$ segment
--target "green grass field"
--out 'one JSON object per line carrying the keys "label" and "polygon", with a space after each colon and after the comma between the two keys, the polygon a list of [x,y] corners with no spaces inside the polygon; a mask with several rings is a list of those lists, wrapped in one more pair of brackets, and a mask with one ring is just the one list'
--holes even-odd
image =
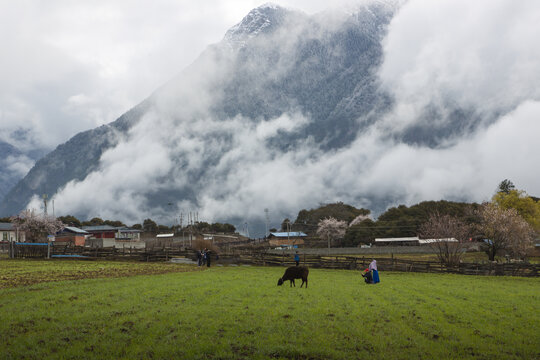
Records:
{"label": "green grass field", "polygon": [[[311,269],[308,288],[275,285],[285,269],[274,267],[214,267],[203,271],[181,265],[129,263],[133,270],[118,273],[118,277],[66,280],[39,283],[12,281],[0,289],[0,359],[80,358],[133,359],[357,359],[371,358],[388,359],[540,359],[540,279],[381,272],[381,284],[365,285],[358,271]],[[114,275],[115,269],[127,263],[1,260],[0,278],[30,278],[60,266],[65,274],[87,265],[107,269]],[[149,275],[139,275],[152,265],[166,268]]]}

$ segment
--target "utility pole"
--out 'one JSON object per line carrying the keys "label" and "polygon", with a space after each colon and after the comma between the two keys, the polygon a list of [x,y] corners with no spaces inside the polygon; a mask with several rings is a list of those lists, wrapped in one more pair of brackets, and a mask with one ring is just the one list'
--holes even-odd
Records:
{"label": "utility pole", "polygon": [[190,246],[192,246],[193,230],[193,216],[191,210],[189,213],[189,221],[190,239]]}
{"label": "utility pole", "polygon": [[290,244],[290,222],[291,221],[287,220],[287,234],[288,244]]}
{"label": "utility pole", "polygon": [[265,233],[265,237],[268,236],[269,222],[269,209],[267,208],[264,209],[265,214],[266,226]]}
{"label": "utility pole", "polygon": [[43,194],[42,196],[44,204],[44,214],[47,215],[47,198],[48,198],[47,194]]}

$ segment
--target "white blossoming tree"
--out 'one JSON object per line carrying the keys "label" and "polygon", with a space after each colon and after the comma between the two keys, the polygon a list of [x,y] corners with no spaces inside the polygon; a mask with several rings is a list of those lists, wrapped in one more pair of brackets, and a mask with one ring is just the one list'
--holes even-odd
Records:
{"label": "white blossoming tree", "polygon": [[[471,230],[470,226],[454,216],[446,215],[442,215],[438,213],[432,213],[424,224],[421,225],[419,234],[422,238],[435,240],[429,244],[436,251],[439,261],[444,264],[453,265],[458,264],[463,253],[465,241],[471,236]],[[448,241],[454,239],[458,241]],[[441,241],[434,241],[438,239]]]}
{"label": "white blossoming tree", "polygon": [[317,234],[320,237],[328,241],[328,248],[331,248],[331,243],[338,239],[340,239],[344,237],[347,227],[347,223],[344,221],[340,221],[334,218],[330,217],[319,221],[318,225]]}
{"label": "white blossoming tree", "polygon": [[512,208],[506,209],[492,203],[484,203],[479,213],[481,221],[479,228],[480,232],[486,239],[487,253],[490,260],[494,262],[496,254],[502,250],[506,250],[513,258],[524,258],[528,250],[533,247],[534,233],[533,229],[519,214],[517,210]]}
{"label": "white blossoming tree", "polygon": [[62,230],[65,226],[62,222],[53,217],[42,214],[38,214],[33,210],[25,210],[15,216],[11,217],[12,225],[20,232],[25,232],[27,241],[32,242],[38,242],[45,239],[47,235],[53,235]]}

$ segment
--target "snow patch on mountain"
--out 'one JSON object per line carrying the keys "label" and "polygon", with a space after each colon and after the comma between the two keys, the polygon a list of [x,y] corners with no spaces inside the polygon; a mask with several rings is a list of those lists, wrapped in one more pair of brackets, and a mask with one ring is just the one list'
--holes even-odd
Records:
{"label": "snow patch on mountain", "polygon": [[267,3],[252,10],[243,18],[241,22],[235,25],[226,32],[224,39],[231,47],[236,49],[244,47],[249,39],[251,39],[265,33],[270,33],[281,25],[282,25],[287,15],[298,11],[287,8],[271,3]]}

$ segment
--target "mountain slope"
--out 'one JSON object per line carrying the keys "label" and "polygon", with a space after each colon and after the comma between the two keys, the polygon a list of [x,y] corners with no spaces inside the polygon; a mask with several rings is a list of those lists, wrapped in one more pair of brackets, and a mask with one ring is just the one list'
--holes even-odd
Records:
{"label": "mountain slope", "polygon": [[0,200],[22,179],[38,158],[43,157],[43,152],[39,150],[28,151],[24,151],[6,142],[0,140],[0,169],[3,169],[0,172]]}

